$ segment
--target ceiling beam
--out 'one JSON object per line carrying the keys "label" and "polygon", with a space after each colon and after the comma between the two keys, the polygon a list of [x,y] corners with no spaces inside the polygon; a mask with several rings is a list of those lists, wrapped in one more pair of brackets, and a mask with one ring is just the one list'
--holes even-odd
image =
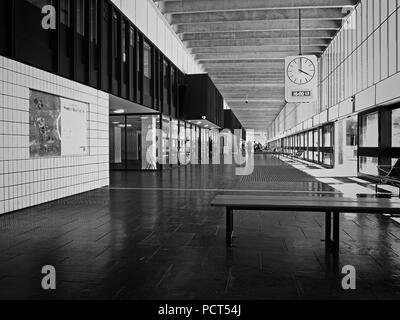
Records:
{"label": "ceiling beam", "polygon": [[[248,52],[277,52],[284,51],[282,52],[298,51],[300,46],[292,45],[261,45],[259,46],[232,47],[213,47],[215,48],[210,47],[206,48],[194,48],[190,50],[191,54],[202,54],[206,53],[210,54],[219,53],[234,53],[238,52],[244,54]],[[326,47],[324,46],[305,46],[302,48],[309,52],[323,52]]]}
{"label": "ceiling beam", "polygon": [[303,9],[312,8],[339,8],[345,6],[352,6],[356,4],[358,0],[296,0],[298,1],[290,0],[253,0],[249,1],[241,0],[230,0],[226,1],[210,0],[186,0],[182,1],[159,1],[159,9],[165,14],[178,13],[227,11],[234,11],[254,9],[292,9],[305,8]]}
{"label": "ceiling beam", "polygon": [[[239,59],[237,60],[246,59],[280,59],[284,60],[287,56],[298,55],[299,51],[297,50],[290,51],[270,52],[237,52],[215,53],[210,53],[198,54],[194,55],[194,59],[202,61],[215,61],[229,59]],[[312,54],[319,55],[324,51],[320,50],[307,50],[306,47],[304,51],[303,49],[303,54]]]}
{"label": "ceiling beam", "polygon": [[[295,38],[252,38],[246,39],[210,40],[202,40],[184,41],[185,46],[188,48],[199,48],[197,47],[206,48],[229,47],[242,46],[258,46],[281,45],[288,45],[299,46],[299,38],[297,37]],[[324,38],[302,38],[302,46],[328,46],[331,40]]]}
{"label": "ceiling beam", "polygon": [[[274,30],[260,31],[238,31],[222,32],[216,32],[194,33],[185,33],[180,36],[182,41],[205,40],[232,39],[246,39],[283,38],[298,38],[299,35],[297,30],[284,30],[278,31]],[[301,33],[303,38],[315,38],[332,39],[336,33],[336,30],[305,30]]]}
{"label": "ceiling beam", "polygon": [[[167,19],[171,25],[201,23],[226,22],[254,21],[277,20],[298,19],[298,9],[292,9],[286,10],[284,9],[277,10],[259,10],[237,11],[202,12],[200,13],[170,14],[166,15]],[[302,10],[302,19],[319,19],[340,20],[347,16],[342,12],[341,8],[326,8],[322,9],[308,8]]]}
{"label": "ceiling beam", "polygon": [[[299,31],[299,22],[296,20],[266,20],[264,21],[253,21],[233,22],[198,24],[183,24],[174,26],[176,34],[193,33],[228,32],[237,30],[244,31],[288,31],[290,30]],[[332,20],[305,20],[301,23],[303,31],[310,30],[338,30],[341,26],[342,21]]]}

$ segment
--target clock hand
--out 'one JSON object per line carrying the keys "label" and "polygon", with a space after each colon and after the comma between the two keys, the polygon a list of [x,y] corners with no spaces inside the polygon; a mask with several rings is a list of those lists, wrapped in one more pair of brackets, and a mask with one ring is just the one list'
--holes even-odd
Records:
{"label": "clock hand", "polygon": [[311,77],[312,76],[308,73],[300,69],[299,68],[299,72],[303,73]]}

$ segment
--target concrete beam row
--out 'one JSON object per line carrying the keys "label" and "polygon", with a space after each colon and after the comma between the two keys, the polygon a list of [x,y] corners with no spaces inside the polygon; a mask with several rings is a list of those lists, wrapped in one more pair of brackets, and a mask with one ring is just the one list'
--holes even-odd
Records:
{"label": "concrete beam row", "polygon": [[275,9],[322,8],[340,8],[344,6],[351,6],[356,4],[358,0],[253,0],[249,1],[241,0],[185,0],[181,1],[158,1],[159,7],[164,14],[179,13],[207,12],[224,11],[234,11],[254,9],[263,10],[268,9],[270,10]]}
{"label": "concrete beam row", "polygon": [[[228,32],[237,30],[244,31],[291,31],[289,30],[298,31],[299,29],[299,21],[295,20],[266,20],[262,21],[253,21],[233,22],[198,24],[185,24],[173,26],[177,34],[192,33]],[[303,30],[338,30],[342,24],[342,20],[306,20],[301,23]]]}
{"label": "concrete beam row", "polygon": [[[188,24],[197,24],[219,22],[230,22],[253,21],[280,20],[288,20],[290,19],[297,20],[299,16],[298,10],[294,9],[286,10],[282,9],[276,10],[258,10],[236,11],[228,11],[206,12],[195,13],[175,14],[166,14],[167,19],[171,25]],[[341,8],[326,8],[322,9],[309,8],[301,10],[302,19],[308,19],[319,20],[323,19],[336,20],[342,20],[346,15]]]}

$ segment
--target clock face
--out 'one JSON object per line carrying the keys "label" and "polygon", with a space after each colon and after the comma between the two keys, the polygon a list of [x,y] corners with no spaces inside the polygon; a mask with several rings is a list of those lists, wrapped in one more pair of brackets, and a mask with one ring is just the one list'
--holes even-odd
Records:
{"label": "clock face", "polygon": [[289,79],[294,83],[298,85],[303,85],[308,83],[314,78],[316,70],[314,63],[309,59],[305,57],[297,57],[290,62],[287,68],[287,74]]}

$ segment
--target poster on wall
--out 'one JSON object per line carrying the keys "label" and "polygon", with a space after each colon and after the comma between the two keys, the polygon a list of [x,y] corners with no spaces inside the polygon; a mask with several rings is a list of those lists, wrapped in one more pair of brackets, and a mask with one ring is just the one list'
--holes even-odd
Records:
{"label": "poster on wall", "polygon": [[84,155],[88,154],[88,134],[87,130],[88,108],[87,104],[32,90],[30,92],[30,107],[29,111],[30,127],[30,158],[41,157],[48,157],[77,155]]}
{"label": "poster on wall", "polygon": [[30,141],[29,145],[30,149],[30,157],[44,157],[61,156],[61,141],[57,129],[57,121],[60,115],[61,110],[60,107],[60,99],[55,96],[31,90],[30,93],[30,103],[29,114],[30,128],[29,133]]}
{"label": "poster on wall", "polygon": [[88,105],[84,103],[62,98],[60,98],[61,112],[60,118],[57,125],[61,127],[58,128],[59,136],[61,143],[61,156],[74,155],[86,155],[88,151],[87,123],[88,109]]}
{"label": "poster on wall", "polygon": [[400,109],[397,109],[392,111],[392,147],[400,147]]}

